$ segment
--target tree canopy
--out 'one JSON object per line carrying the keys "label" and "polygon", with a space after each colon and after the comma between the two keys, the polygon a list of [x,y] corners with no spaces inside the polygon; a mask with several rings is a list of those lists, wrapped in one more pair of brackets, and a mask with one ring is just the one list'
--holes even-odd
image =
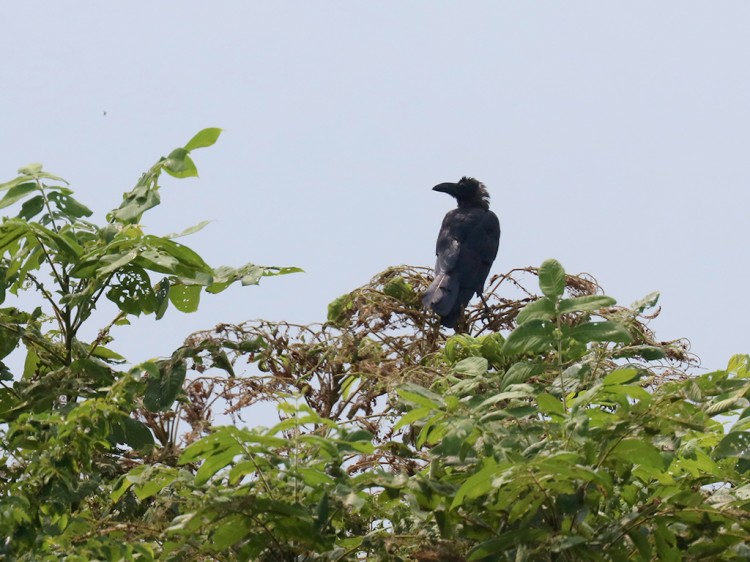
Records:
{"label": "tree canopy", "polygon": [[[734,356],[726,368],[699,375],[690,371],[692,358],[683,340],[659,342],[647,324],[659,312],[656,293],[624,308],[585,275],[569,275],[555,259],[494,277],[483,304],[470,308],[453,336],[441,331],[438,319],[423,309],[419,299],[430,282],[427,268],[394,266],[329,305],[327,320],[315,326],[258,320],[189,334],[181,348],[165,351],[165,358],[132,365],[118,351],[110,329],[142,314],[162,318],[171,305],[180,312],[196,311],[203,293],[218,293],[234,283],[254,286],[262,277],[299,272],[295,267],[242,266],[214,268],[176,238],[199,230],[203,223],[171,237],[144,233],[141,216],[160,203],[161,172],[179,178],[198,175],[191,152],[215,143],[221,130],[205,129],[150,168],[99,227],[65,181],[35,164],[20,169],[18,177],[0,186],[0,208],[18,209],[0,225],[0,370],[0,556],[10,560],[253,560],[276,561],[348,560],[483,561],[522,560],[747,560],[750,540],[750,356]],[[114,305],[114,315],[89,342],[78,336],[103,296]],[[275,406],[279,422],[259,425],[257,411],[263,404]],[[37,295],[30,311],[23,308],[25,294]],[[22,356],[19,369],[7,358]]]}

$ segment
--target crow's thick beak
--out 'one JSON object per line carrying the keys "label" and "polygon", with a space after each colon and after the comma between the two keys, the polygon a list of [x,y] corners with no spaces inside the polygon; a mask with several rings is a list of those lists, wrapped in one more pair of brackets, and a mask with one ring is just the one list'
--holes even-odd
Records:
{"label": "crow's thick beak", "polygon": [[457,193],[458,187],[458,183],[446,182],[437,185],[432,188],[435,191],[446,193],[451,195],[455,197]]}

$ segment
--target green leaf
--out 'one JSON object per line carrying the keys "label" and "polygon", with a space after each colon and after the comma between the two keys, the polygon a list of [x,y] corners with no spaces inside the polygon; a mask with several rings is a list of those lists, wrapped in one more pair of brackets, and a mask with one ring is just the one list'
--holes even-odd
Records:
{"label": "green leaf", "polygon": [[544,371],[544,366],[541,364],[523,361],[513,364],[506,372],[503,376],[501,384],[501,390],[505,390],[509,385],[527,382],[530,377],[538,375]]}
{"label": "green leaf", "polygon": [[164,170],[172,176],[178,178],[197,177],[198,175],[197,169],[194,163],[188,154],[187,150],[183,148],[176,148],[168,156],[164,163]]}
{"label": "green leaf", "polygon": [[156,308],[157,302],[148,274],[141,268],[131,265],[127,265],[116,270],[109,289],[106,294],[107,298],[116,304],[120,310],[129,314],[138,315],[142,313],[151,314]]}
{"label": "green leaf", "polygon": [[44,209],[45,204],[43,195],[37,195],[24,202],[17,216],[19,218],[26,220],[30,220]]}
{"label": "green leaf", "polygon": [[482,409],[488,406],[496,404],[497,402],[514,399],[530,397],[533,392],[532,388],[528,385],[515,385],[509,389],[510,390],[491,395],[479,404],[478,408]]}
{"label": "green leaf", "polygon": [[243,432],[234,426],[223,426],[217,428],[210,434],[186,447],[180,456],[178,463],[182,465],[197,462],[210,455],[231,448],[241,452],[242,449],[238,442]]}
{"label": "green leaf", "polygon": [[297,471],[304,482],[308,485],[314,487],[335,485],[336,481],[330,476],[324,472],[313,468],[301,467],[297,469]]}
{"label": "green leaf", "polygon": [[0,325],[0,359],[4,358],[14,351],[18,345],[23,332],[22,329],[4,329]]}
{"label": "green leaf", "polygon": [[349,319],[349,315],[353,309],[353,298],[351,294],[346,294],[337,298],[328,305],[327,321],[335,326],[340,327],[344,326]]}
{"label": "green leaf", "polygon": [[609,385],[618,385],[630,382],[640,377],[640,370],[630,367],[628,368],[623,368],[614,370],[604,377],[602,384],[606,386]]}
{"label": "green leaf", "polygon": [[101,262],[103,265],[96,271],[100,275],[107,275],[123,267],[136,259],[138,255],[137,251],[133,250],[121,255],[106,255],[101,258]]}
{"label": "green leaf", "polygon": [[431,407],[420,407],[409,411],[403,416],[402,416],[394,426],[394,431],[399,429],[405,426],[410,425],[419,420],[425,419],[434,412],[435,408]]}
{"label": "green leaf", "polygon": [[133,224],[137,223],[146,211],[160,204],[160,197],[156,188],[152,188],[147,185],[139,184],[131,191],[123,195],[123,201],[118,209],[111,211],[108,216],[109,221],[116,221],[125,224]]}
{"label": "green leaf", "polygon": [[[118,484],[115,486],[110,495],[111,500],[115,503],[119,501],[119,500],[130,487],[132,486],[133,482],[128,478],[128,474],[122,476],[117,480]],[[138,471],[142,471],[145,465],[141,465],[132,470],[131,472]]]}
{"label": "green leaf", "polygon": [[57,208],[57,209],[69,219],[73,219],[91,216],[93,213],[90,209],[78,201],[68,194],[57,191],[48,192],[48,198]]}
{"label": "green leaf", "polygon": [[219,471],[233,463],[235,457],[243,451],[238,445],[231,448],[210,456],[202,463],[195,476],[195,484],[199,486],[204,484]]}
{"label": "green leaf", "polygon": [[190,227],[179,233],[174,233],[166,235],[165,238],[172,239],[186,236],[197,232],[201,230],[213,221],[205,220],[191,227]]}
{"label": "green leaf", "polygon": [[180,263],[177,259],[160,249],[149,248],[141,251],[138,255],[138,259],[137,264],[145,269],[160,273],[178,275],[184,271],[180,267]]}
{"label": "green leaf", "polygon": [[538,272],[540,288],[545,296],[556,302],[562,296],[565,288],[565,272],[560,263],[553,259],[547,259],[540,267]]}
{"label": "green leaf", "polygon": [[244,266],[237,268],[226,266],[222,266],[213,270],[213,281],[205,290],[210,293],[215,294],[223,291],[236,281],[240,281],[243,286],[258,284],[261,278],[267,275],[267,270],[263,267],[249,263]]}
{"label": "green leaf", "polygon": [[561,400],[547,393],[542,392],[537,397],[537,404],[540,411],[547,414],[562,415],[564,414],[564,408]]}
{"label": "green leaf", "polygon": [[480,342],[480,349],[481,355],[494,365],[498,365],[503,364],[505,359],[502,354],[502,350],[505,340],[503,336],[499,333],[495,332],[478,338]]}
{"label": "green leaf", "polygon": [[43,165],[40,163],[30,163],[18,169],[18,173],[24,175],[29,176],[33,176],[41,172]]}
{"label": "green leaf", "polygon": [[170,302],[180,311],[186,313],[191,313],[198,310],[200,299],[201,286],[197,285],[186,285],[178,283],[170,287],[168,295]]}
{"label": "green leaf", "polygon": [[157,494],[172,483],[177,478],[178,474],[176,470],[170,467],[148,465],[147,470],[144,471],[142,475],[135,483],[133,491],[137,498],[142,501]]}
{"label": "green leaf", "polygon": [[666,353],[663,348],[655,346],[645,345],[636,345],[634,346],[629,346],[618,351],[615,357],[640,357],[648,361],[654,361],[664,359],[667,357]]}
{"label": "green leaf", "polygon": [[110,442],[117,444],[125,444],[135,450],[151,449],[154,445],[154,441],[152,433],[145,424],[128,416],[120,415],[113,425],[109,437]]}
{"label": "green leaf", "polygon": [[587,322],[570,329],[567,335],[575,340],[583,343],[594,342],[602,342],[629,343],[632,339],[627,329],[618,323],[610,321],[603,321],[601,322]]}
{"label": "green leaf", "polygon": [[0,191],[3,191],[11,189],[21,184],[25,183],[29,183],[30,179],[29,175],[25,174],[12,179],[14,180],[7,181],[9,182],[0,183]]}
{"label": "green leaf", "polygon": [[657,303],[660,296],[660,292],[653,292],[640,299],[631,304],[630,308],[639,314],[650,308],[654,307]]}
{"label": "green leaf", "polygon": [[654,536],[658,559],[661,562],[680,562],[682,558],[680,551],[676,544],[676,538],[674,534],[663,521],[659,521],[654,532]]}
{"label": "green leaf", "polygon": [[719,443],[715,448],[713,452],[715,456],[722,458],[731,457],[750,460],[750,432],[732,432],[723,437]]}
{"label": "green leaf", "polygon": [[425,388],[413,383],[407,383],[396,389],[397,394],[405,401],[409,403],[437,410],[444,406],[444,401],[441,396]]}
{"label": "green leaf", "polygon": [[400,302],[408,304],[416,302],[416,294],[413,287],[401,277],[396,277],[396,278],[387,283],[383,288],[383,293],[390,297],[395,299]]}
{"label": "green leaf", "polygon": [[168,278],[163,278],[154,288],[154,292],[157,304],[154,311],[156,320],[160,320],[166,312],[169,303],[170,283]]}
{"label": "green leaf", "polygon": [[561,300],[559,304],[559,313],[582,312],[591,312],[596,311],[602,308],[614,306],[617,300],[607,296],[595,295],[587,295],[579,297]]}
{"label": "green leaf", "polygon": [[456,364],[453,368],[454,372],[461,375],[472,377],[478,377],[487,373],[488,365],[488,361],[483,357],[467,357]]}
{"label": "green leaf", "polygon": [[519,326],[508,336],[503,347],[503,354],[507,356],[520,354],[545,352],[553,349],[555,345],[555,341],[553,337],[553,325],[542,320],[530,320]]}
{"label": "green leaf", "polygon": [[3,198],[0,201],[0,208],[4,208],[11,205],[37,189],[37,185],[31,181],[30,183],[23,183],[10,188]]}
{"label": "green leaf", "polygon": [[518,533],[514,532],[508,532],[496,538],[485,541],[479,544],[470,551],[467,561],[470,562],[480,561],[498,554],[507,552],[515,543]]}
{"label": "green leaf", "polygon": [[244,538],[252,529],[249,519],[245,515],[234,514],[222,520],[220,524],[215,529],[211,537],[213,548],[220,552],[224,551]]}
{"label": "green leaf", "polygon": [[127,360],[123,356],[108,348],[104,346],[99,345],[91,351],[91,345],[87,346],[90,351],[91,355],[105,360],[109,362],[116,363],[123,363]]}
{"label": "green leaf", "polygon": [[722,394],[705,406],[705,411],[708,415],[713,416],[746,407],[750,405],[747,399],[741,396]]}
{"label": "green leaf", "polygon": [[658,449],[646,441],[637,439],[624,439],[615,446],[612,452],[613,455],[622,460],[661,470],[664,470],[664,461]]}
{"label": "green leaf", "polygon": [[189,152],[195,149],[212,146],[218,139],[222,131],[220,128],[205,128],[192,137],[190,141],[185,145],[184,149]]}
{"label": "green leaf", "polygon": [[167,361],[160,362],[158,376],[154,376],[153,373],[149,373],[144,396],[144,406],[149,410],[153,412],[168,410],[176,399],[182,388],[186,375],[186,365],[184,360],[174,358]]}
{"label": "green leaf", "polygon": [[530,320],[550,320],[554,318],[556,313],[555,308],[555,302],[549,298],[543,297],[526,305],[519,313],[516,319],[517,324],[520,325]]}
{"label": "green leaf", "polygon": [[143,238],[143,243],[148,246],[153,250],[159,250],[171,256],[177,260],[184,269],[180,271],[179,275],[198,280],[202,282],[202,278],[197,278],[196,274],[201,273],[213,276],[213,269],[194,251],[186,246],[168,239],[151,235],[148,235]]}
{"label": "green leaf", "polygon": [[463,505],[465,499],[473,499],[485,495],[493,489],[493,482],[497,474],[506,469],[508,465],[504,464],[498,465],[491,457],[487,457],[483,468],[466,479],[457,491],[450,508],[452,510]]}

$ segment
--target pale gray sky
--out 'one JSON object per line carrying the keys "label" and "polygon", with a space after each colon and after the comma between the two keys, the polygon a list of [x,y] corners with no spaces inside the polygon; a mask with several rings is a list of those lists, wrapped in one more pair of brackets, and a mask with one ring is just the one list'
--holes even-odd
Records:
{"label": "pale gray sky", "polygon": [[260,288],[234,288],[218,296],[204,296],[201,312],[185,316],[173,310],[161,321],[145,320],[117,332],[119,349],[134,361],[170,353],[190,331],[258,317],[301,322],[324,320],[327,303],[391,264],[432,265],[436,230],[453,200],[429,190],[434,184],[472,174],[487,183],[504,232],[493,274],[555,258],[570,272],[588,271],[623,305],[659,289],[664,313],[653,325],[662,340],[687,335],[707,368],[723,367],[734,352],[750,352],[746,324],[750,308],[747,232],[750,138],[750,2],[582,2],[277,2],[221,1],[42,2],[10,0],[0,8],[4,31],[0,34],[0,182],[13,177],[18,167],[34,160],[69,180],[80,198],[102,218],[155,160],[209,125],[226,129],[216,146],[195,153],[200,180],[163,180],[162,206],[144,219],[151,233],[167,234],[210,218],[217,221],[185,241],[214,265],[254,263],[302,266],[308,273],[262,281]]}

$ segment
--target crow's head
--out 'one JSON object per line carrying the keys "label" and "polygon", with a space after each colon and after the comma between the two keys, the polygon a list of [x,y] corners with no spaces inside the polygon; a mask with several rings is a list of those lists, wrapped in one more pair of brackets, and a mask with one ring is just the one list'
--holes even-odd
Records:
{"label": "crow's head", "polygon": [[457,199],[458,207],[474,206],[478,206],[488,210],[490,196],[484,184],[474,178],[464,176],[457,183],[447,182],[436,185],[433,190],[450,194]]}

